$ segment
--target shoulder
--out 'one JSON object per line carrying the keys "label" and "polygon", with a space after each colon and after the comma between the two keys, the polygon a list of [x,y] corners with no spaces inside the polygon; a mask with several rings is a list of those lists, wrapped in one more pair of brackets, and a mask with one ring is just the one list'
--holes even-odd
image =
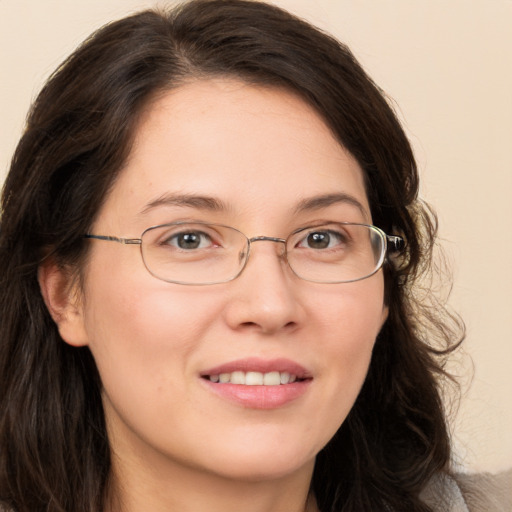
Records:
{"label": "shoulder", "polygon": [[470,512],[497,512],[512,511],[512,469],[498,474],[483,473],[477,474],[461,474],[456,477],[457,483],[467,503]]}
{"label": "shoulder", "polygon": [[502,473],[494,475],[488,473],[470,474],[458,474],[453,476],[438,475],[428,484],[421,497],[435,512],[501,512],[512,511],[512,469]]}

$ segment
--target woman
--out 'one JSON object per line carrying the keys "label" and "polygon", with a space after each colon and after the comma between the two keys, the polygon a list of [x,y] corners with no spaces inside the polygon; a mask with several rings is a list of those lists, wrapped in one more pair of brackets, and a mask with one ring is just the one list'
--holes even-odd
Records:
{"label": "woman", "polygon": [[461,340],[461,325],[432,300],[415,300],[417,282],[429,268],[435,229],[434,215],[418,200],[418,175],[410,146],[391,108],[345,46],[281,10],[255,1],[193,1],[168,13],[147,11],[106,26],[83,44],[53,75],[35,102],[3,190],[0,242],[1,394],[0,500],[9,511],[227,510],[307,512],[382,510],[405,511],[447,510],[464,504],[450,471],[450,447],[440,394],[444,358]]}

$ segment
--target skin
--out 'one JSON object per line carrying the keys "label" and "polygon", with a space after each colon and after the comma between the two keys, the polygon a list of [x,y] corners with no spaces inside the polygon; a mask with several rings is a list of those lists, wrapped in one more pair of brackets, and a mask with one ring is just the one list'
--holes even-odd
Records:
{"label": "skin", "polygon": [[[383,302],[383,273],[349,284],[317,284],[298,279],[279,255],[280,244],[261,242],[253,246],[248,264],[241,276],[228,283],[205,286],[189,286],[167,283],[152,276],[144,267],[138,247],[93,240],[81,290],[68,290],[65,276],[51,263],[41,270],[40,280],[43,293],[64,340],[73,346],[90,346],[104,384],[104,404],[113,456],[113,480],[109,509],[127,512],[145,510],[285,512],[316,510],[313,499],[306,504],[315,456],[335,433],[352,407],[366,375],[375,339],[388,313]],[[372,223],[361,170],[354,158],[340,146],[316,111],[288,91],[248,85],[230,80],[207,80],[190,83],[158,97],[147,109],[138,128],[132,154],[102,208],[91,233],[137,238],[148,226],[185,219],[214,222],[234,226],[248,236],[264,235],[284,238],[293,230],[323,219]],[[312,377],[306,393],[284,406],[267,411],[243,406],[214,394],[199,375],[205,369],[245,357],[288,358],[305,367]],[[221,210],[174,204],[147,206],[167,193],[209,196],[225,203]],[[299,202],[331,193],[350,194],[362,207],[345,201],[297,212]]]}

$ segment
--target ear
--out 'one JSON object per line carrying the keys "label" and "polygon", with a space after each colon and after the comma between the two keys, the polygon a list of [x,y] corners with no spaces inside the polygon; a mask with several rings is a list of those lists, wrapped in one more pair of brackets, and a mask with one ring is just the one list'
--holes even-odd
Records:
{"label": "ear", "polygon": [[53,259],[48,258],[39,266],[38,273],[38,280],[43,298],[51,316],[57,325],[60,335],[64,341],[73,346],[83,346],[88,344],[88,339],[85,327],[83,307],[83,303],[76,278],[70,270],[60,267]]}

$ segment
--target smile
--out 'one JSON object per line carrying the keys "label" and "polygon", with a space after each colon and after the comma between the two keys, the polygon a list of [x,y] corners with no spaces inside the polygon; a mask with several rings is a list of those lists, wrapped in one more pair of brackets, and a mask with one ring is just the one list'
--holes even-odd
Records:
{"label": "smile", "polygon": [[230,373],[223,373],[205,376],[207,379],[214,383],[243,385],[250,386],[256,386],[260,385],[269,386],[276,386],[289,384],[297,381],[297,376],[288,372],[271,371],[271,372],[264,373],[256,371],[235,371]]}
{"label": "smile", "polygon": [[313,376],[307,369],[293,361],[281,358],[269,360],[257,358],[249,358],[228,362],[200,373],[201,380],[209,391],[221,398],[238,406],[251,409],[276,409],[293,403],[305,395],[312,384]]}

